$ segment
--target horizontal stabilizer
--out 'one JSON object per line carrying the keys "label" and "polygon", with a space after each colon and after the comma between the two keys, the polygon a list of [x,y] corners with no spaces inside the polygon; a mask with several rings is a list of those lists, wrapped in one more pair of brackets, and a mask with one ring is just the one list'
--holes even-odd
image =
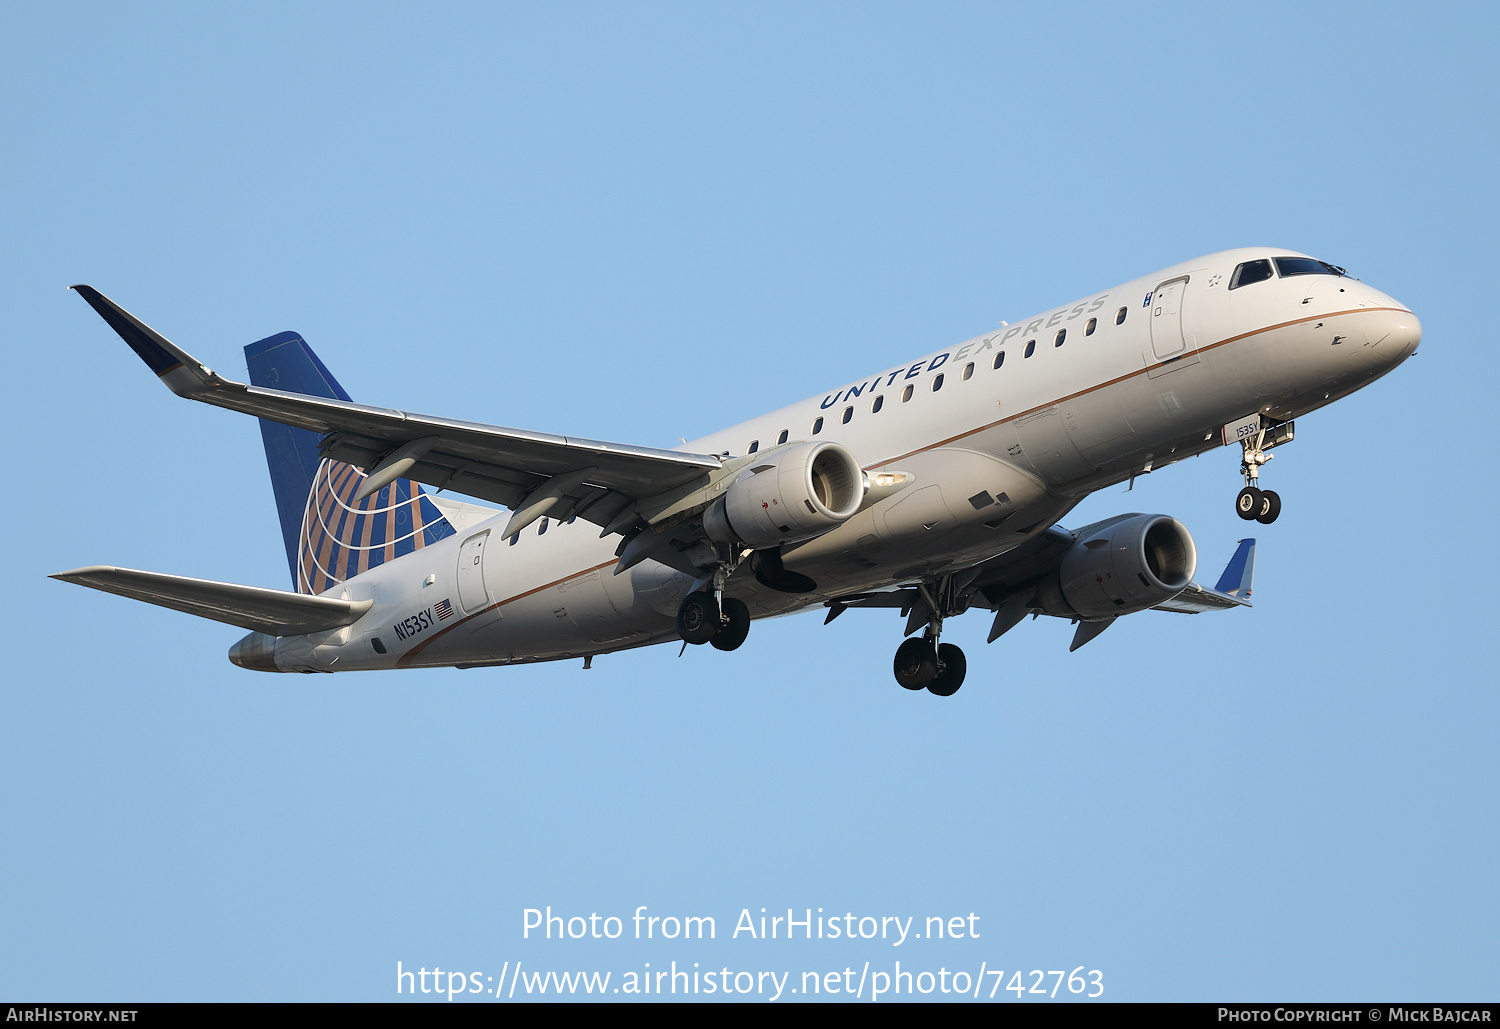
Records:
{"label": "horizontal stabilizer", "polygon": [[92,566],[55,574],[50,577],[274,636],[300,635],[352,624],[372,606],[371,600],[351,601],[159,573],[104,566]]}

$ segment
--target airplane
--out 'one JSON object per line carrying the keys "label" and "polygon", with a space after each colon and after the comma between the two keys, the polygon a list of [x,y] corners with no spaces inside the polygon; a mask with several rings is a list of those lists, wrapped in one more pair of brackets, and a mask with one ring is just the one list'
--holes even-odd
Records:
{"label": "airplane", "polygon": [[[1271,450],[1294,440],[1294,420],[1366,386],[1411,356],[1422,337],[1413,311],[1334,265],[1289,250],[1245,247],[1193,259],[979,335],[673,449],[651,449],[437,417],[354,403],[301,336],[287,331],[245,346],[249,385],[223,378],[93,288],[72,286],[176,395],[259,418],[294,591],[288,591],[105,566],[78,568],[52,577],[249,629],[228,655],[241,668],[269,672],[323,672],[451,666],[471,668],[592,657],[670,640],[732,652],[745,641],[752,620],[822,605],[828,623],[851,608],[896,609],[907,621],[892,667],[900,687],[951,697],[966,677],[964,652],[940,639],[945,621],[975,607],[993,613],[989,643],[1032,614],[1066,618],[1077,625],[1070,651],[1090,642],[1122,616],[1147,610],[1198,613],[1250,606],[1255,540],[1243,540],[1213,588],[1196,583],[1197,549],[1186,527],[1169,515],[1126,513],[1069,532],[1057,523],[1088,494],[1219,447],[1240,447],[1239,517],[1267,525],[1277,520],[1282,500],[1259,483]],[[510,509],[452,499],[450,492]]]}

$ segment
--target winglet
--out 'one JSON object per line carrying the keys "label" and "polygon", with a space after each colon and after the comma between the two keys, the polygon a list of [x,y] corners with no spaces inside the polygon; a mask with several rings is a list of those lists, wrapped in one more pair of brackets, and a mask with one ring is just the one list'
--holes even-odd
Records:
{"label": "winglet", "polygon": [[1251,596],[1256,540],[1251,538],[1240,541],[1236,551],[1226,567],[1215,588],[1219,592],[1247,601]]}
{"label": "winglet", "polygon": [[70,287],[80,295],[141,358],[147,365],[173,392],[185,397],[194,397],[205,389],[228,385],[226,381],[91,286],[79,284]]}

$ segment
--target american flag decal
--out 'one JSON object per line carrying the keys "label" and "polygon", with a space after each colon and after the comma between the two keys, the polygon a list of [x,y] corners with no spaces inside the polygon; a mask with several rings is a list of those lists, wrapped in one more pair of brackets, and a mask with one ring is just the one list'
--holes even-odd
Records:
{"label": "american flag decal", "polygon": [[454,612],[449,599],[445,598],[435,604],[434,609],[438,619],[443,620],[453,616]]}

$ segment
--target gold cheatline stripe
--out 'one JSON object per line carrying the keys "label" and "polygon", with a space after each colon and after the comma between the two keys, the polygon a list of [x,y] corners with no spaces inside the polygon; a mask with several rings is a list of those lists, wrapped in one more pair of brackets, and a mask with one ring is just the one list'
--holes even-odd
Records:
{"label": "gold cheatline stripe", "polygon": [[[1002,424],[1019,419],[1099,390],[1104,389],[1134,377],[1165,366],[1166,362],[1158,362],[1107,381],[1003,418],[930,445],[922,447],[894,458],[871,465],[871,469],[885,466],[988,430]],[[1257,329],[1188,351],[1171,360],[1176,360],[1191,353],[1203,353],[1221,346],[1263,333],[1310,321],[1340,317],[1345,315],[1379,311],[1399,311],[1410,314],[1405,308],[1355,308],[1330,314],[1314,315]]]}
{"label": "gold cheatline stripe", "polygon": [[[1113,385],[1162,366],[1167,362],[1159,362],[1047,403],[1032,408],[891,459],[870,465],[871,469],[885,466],[968,437],[1005,423]],[[450,631],[478,616],[559,585],[570,580],[614,565],[618,561],[609,561],[563,577],[492,604],[480,611],[465,617],[418,644],[397,660],[396,666],[406,665],[429,645]],[[1315,315],[1257,329],[1198,348],[1195,352],[1200,353],[1256,335],[1309,321],[1339,317],[1344,315],[1378,311],[1392,311],[1411,312],[1400,308],[1361,308],[1327,314]]]}
{"label": "gold cheatline stripe", "polygon": [[612,560],[563,577],[492,604],[478,612],[465,616],[455,623],[437,632],[408,651],[395,663],[399,666],[407,663],[430,644],[445,634],[472,619],[508,604],[554,587],[568,581],[617,564],[617,560]]}

